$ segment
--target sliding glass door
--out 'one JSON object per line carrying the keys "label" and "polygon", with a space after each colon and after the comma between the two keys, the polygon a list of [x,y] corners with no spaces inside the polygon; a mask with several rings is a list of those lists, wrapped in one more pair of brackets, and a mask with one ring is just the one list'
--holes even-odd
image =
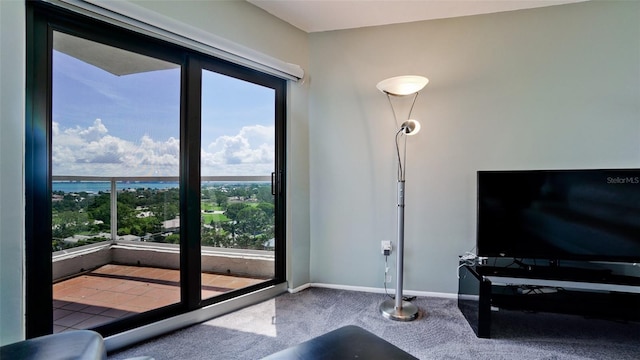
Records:
{"label": "sliding glass door", "polygon": [[48,4],[28,3],[28,75],[26,149],[26,308],[28,337],[76,329],[91,329],[110,335],[248,293],[284,281],[284,133],[285,81],[265,74],[103,23],[62,12]]}
{"label": "sliding glass door", "polygon": [[54,332],[95,327],[135,314],[141,313],[180,302],[179,192],[180,92],[180,65],[53,30],[52,73],[52,164],[52,273]]}
{"label": "sliding glass door", "polygon": [[202,196],[201,204],[202,232],[201,262],[202,268],[202,298],[207,299],[232,290],[259,284],[275,277],[275,215],[274,196],[272,192],[271,175],[275,170],[275,93],[274,89],[208,70],[202,70],[202,130],[201,134],[202,148],[201,162]]}

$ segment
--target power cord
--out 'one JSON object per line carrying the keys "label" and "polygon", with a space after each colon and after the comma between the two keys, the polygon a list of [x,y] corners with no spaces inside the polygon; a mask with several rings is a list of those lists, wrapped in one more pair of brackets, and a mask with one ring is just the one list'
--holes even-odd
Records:
{"label": "power cord", "polygon": [[[387,286],[386,287],[387,280],[387,276],[389,268],[388,265],[388,255],[385,255],[385,278],[383,282],[384,287],[386,296],[394,300],[395,300],[395,296],[388,293]],[[412,301],[416,299],[416,296],[404,296],[403,294],[403,301],[408,301],[408,302]]]}
{"label": "power cord", "polygon": [[460,264],[457,268],[457,278],[460,279],[460,268],[461,268],[466,265],[469,266],[474,266],[478,264],[479,258],[475,253],[469,252],[465,252],[465,254],[460,256],[459,255],[459,260]]}
{"label": "power cord", "polygon": [[477,256],[475,253],[469,252],[465,252],[465,254],[461,256],[460,255],[460,260],[464,262],[470,262],[474,263],[477,258]]}
{"label": "power cord", "polygon": [[387,287],[386,285],[387,281],[387,277],[389,269],[388,264],[388,255],[385,255],[385,271],[383,284],[384,286],[386,296],[393,299],[395,298],[389,294],[388,293]]}

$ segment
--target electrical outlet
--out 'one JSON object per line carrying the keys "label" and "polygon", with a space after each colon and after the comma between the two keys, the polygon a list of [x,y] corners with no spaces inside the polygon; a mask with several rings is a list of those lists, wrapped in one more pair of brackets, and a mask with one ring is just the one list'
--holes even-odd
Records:
{"label": "electrical outlet", "polygon": [[391,241],[387,240],[382,240],[381,245],[381,250],[382,254],[386,256],[390,255],[392,250],[392,246]]}

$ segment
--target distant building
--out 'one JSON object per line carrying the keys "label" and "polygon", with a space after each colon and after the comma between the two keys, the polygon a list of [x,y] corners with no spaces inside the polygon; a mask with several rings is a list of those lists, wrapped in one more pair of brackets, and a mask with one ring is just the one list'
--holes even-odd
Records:
{"label": "distant building", "polygon": [[173,219],[169,220],[167,220],[162,222],[162,228],[168,231],[178,230],[180,227],[180,220],[179,216]]}
{"label": "distant building", "polygon": [[62,240],[68,243],[76,243],[81,240],[87,240],[91,238],[96,238],[100,237],[105,239],[105,241],[111,239],[111,237],[110,233],[99,233],[99,234],[87,236],[88,235],[74,235],[70,237],[65,238]]}

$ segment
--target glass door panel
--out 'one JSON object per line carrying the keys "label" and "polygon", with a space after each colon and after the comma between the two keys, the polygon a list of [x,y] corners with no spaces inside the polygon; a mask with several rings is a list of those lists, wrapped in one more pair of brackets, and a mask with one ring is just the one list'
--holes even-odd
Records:
{"label": "glass door panel", "polygon": [[275,90],[211,71],[202,70],[201,145],[201,241],[202,299],[210,298],[227,292],[261,283],[274,278],[275,274],[274,256],[275,252],[274,228],[275,216],[271,177],[275,167]]}
{"label": "glass door panel", "polygon": [[52,63],[52,246],[54,332],[92,328],[129,316],[180,302],[180,229],[179,208],[180,66],[175,64],[59,32],[54,30]]}

